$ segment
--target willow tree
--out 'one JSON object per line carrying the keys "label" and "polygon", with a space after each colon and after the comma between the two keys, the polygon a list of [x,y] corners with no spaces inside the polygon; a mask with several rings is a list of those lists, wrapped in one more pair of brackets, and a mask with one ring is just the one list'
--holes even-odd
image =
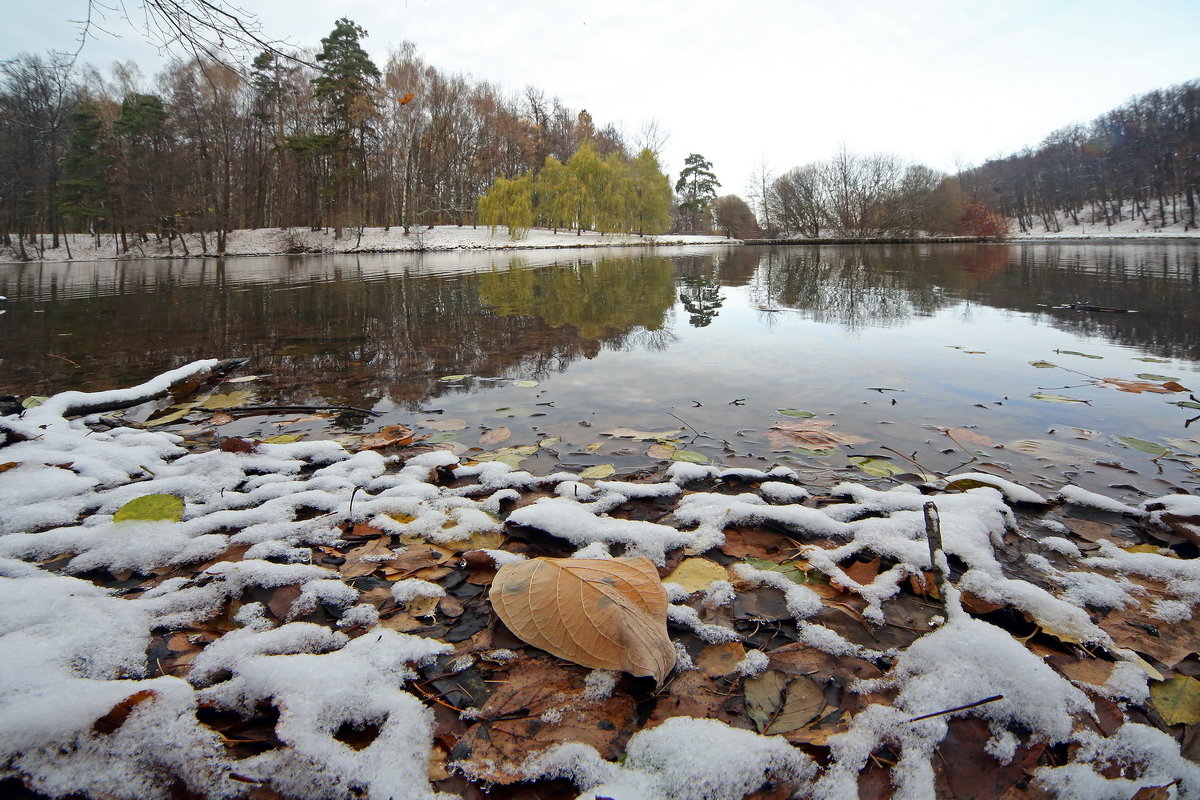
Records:
{"label": "willow tree", "polygon": [[576,203],[575,199],[581,190],[576,177],[555,156],[549,155],[546,159],[534,182],[534,196],[538,221],[557,232],[559,228],[572,228],[575,221],[574,211]]}
{"label": "willow tree", "polygon": [[345,17],[337,21],[331,34],[321,40],[322,49],[315,58],[321,65],[321,71],[313,81],[315,98],[324,108],[326,122],[332,129],[332,147],[335,159],[333,203],[335,239],[340,238],[347,219],[350,203],[349,195],[351,179],[365,168],[365,143],[371,132],[371,120],[377,115],[373,98],[380,72],[359,42],[368,35],[364,29]]}
{"label": "willow tree", "polygon": [[570,202],[577,227],[577,234],[581,234],[585,229],[595,230],[597,226],[598,203],[609,171],[607,165],[597,152],[591,141],[584,141],[568,161],[566,167],[576,183],[572,186],[575,190]]}
{"label": "willow tree", "polygon": [[672,198],[672,189],[668,178],[662,171],[657,158],[651,149],[645,148],[628,166],[628,177],[632,196],[630,201],[629,218],[631,229],[640,234],[657,234],[665,232],[670,227],[670,209]]}
{"label": "willow tree", "polygon": [[506,226],[510,237],[515,240],[521,238],[534,221],[533,202],[533,182],[531,177],[527,174],[515,179],[498,178],[487,194],[480,199],[478,205],[478,217],[480,222],[488,226],[493,234],[500,225]]}

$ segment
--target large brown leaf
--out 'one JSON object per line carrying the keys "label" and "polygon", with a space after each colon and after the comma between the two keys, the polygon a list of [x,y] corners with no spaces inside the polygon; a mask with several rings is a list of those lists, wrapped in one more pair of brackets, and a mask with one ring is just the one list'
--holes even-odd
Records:
{"label": "large brown leaf", "polygon": [[636,676],[652,676],[660,684],[675,664],[676,651],[668,635],[666,623],[667,597],[653,563],[643,557],[610,559],[536,558],[501,566],[491,586],[489,596],[498,616],[518,638],[554,655],[587,667],[624,671]]}

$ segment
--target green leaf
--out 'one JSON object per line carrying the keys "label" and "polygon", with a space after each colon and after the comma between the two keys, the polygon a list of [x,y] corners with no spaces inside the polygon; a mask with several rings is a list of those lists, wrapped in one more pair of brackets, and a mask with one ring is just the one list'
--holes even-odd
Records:
{"label": "green leaf", "polygon": [[432,444],[437,443],[443,443],[455,440],[459,437],[460,432],[454,431],[445,431],[429,435],[426,441]]}
{"label": "green leaf", "polygon": [[539,382],[535,380],[514,380],[511,385],[520,388],[532,388],[538,386]]}
{"label": "green leaf", "polygon": [[1155,358],[1151,357],[1141,357],[1133,359],[1134,360],[1143,362],[1154,363],[1171,363],[1168,359]]}
{"label": "green leaf", "polygon": [[833,455],[837,450],[833,448],[819,448],[813,449],[798,447],[791,452],[799,455],[811,457],[827,457]]}
{"label": "green leaf", "polygon": [[1071,350],[1059,350],[1055,352],[1062,354],[1074,355],[1092,359],[1102,359],[1103,356],[1094,355]]}
{"label": "green leaf", "polygon": [[1087,403],[1091,401],[1054,394],[1046,393],[1036,393],[1031,395],[1032,398],[1047,402],[1060,403]]}
{"label": "green leaf", "polygon": [[673,452],[671,456],[672,460],[700,464],[706,464],[710,463],[710,458],[704,454],[691,450],[681,449]]}
{"label": "green leaf", "polygon": [[1200,681],[1191,676],[1178,675],[1168,680],[1153,683],[1150,688],[1152,704],[1169,726],[1180,724],[1193,725],[1200,723]]}
{"label": "green leaf", "polygon": [[1200,410],[1200,403],[1193,401],[1175,401],[1168,404],[1176,405],[1183,408],[1194,409]]}
{"label": "green leaf", "polygon": [[1027,362],[1032,366],[1039,368],[1056,368],[1057,365],[1047,361],[1039,360],[1040,361],[1035,361]]}
{"label": "green leaf", "polygon": [[1163,382],[1177,382],[1181,380],[1180,378],[1160,375],[1152,373],[1139,373],[1136,377],[1145,380]]}
{"label": "green leaf", "polygon": [[31,395],[24,398],[21,403],[22,407],[26,409],[31,409],[40,406],[49,399],[47,396],[35,396]]}
{"label": "green leaf", "polygon": [[747,556],[744,560],[746,564],[760,570],[779,573],[792,582],[800,585],[828,583],[827,577],[817,569],[811,569],[807,571],[802,569],[794,562],[780,564],[762,558]]}
{"label": "green leaf", "polygon": [[796,409],[777,409],[778,413],[791,417],[802,418],[811,418],[816,416],[814,413],[809,411]]}
{"label": "green leaf", "polygon": [[468,374],[459,374],[457,375],[450,375],[439,377],[438,380],[442,382],[454,382],[461,381],[471,376]]}
{"label": "green leaf", "polygon": [[615,467],[611,464],[606,463],[586,468],[579,473],[579,478],[590,479],[602,479],[611,476],[616,472]]}
{"label": "green leaf", "polygon": [[883,459],[868,457],[852,457],[850,460],[858,469],[868,475],[876,477],[888,477],[903,474],[906,470]]}
{"label": "green leaf", "polygon": [[1133,437],[1119,436],[1112,436],[1113,440],[1125,447],[1143,452],[1158,457],[1168,452],[1168,448],[1163,445],[1156,442],[1141,439]]}
{"label": "green leaf", "polygon": [[302,433],[291,433],[289,434],[281,434],[260,440],[262,443],[277,444],[285,444],[297,442],[306,435]]}
{"label": "green leaf", "polygon": [[184,500],[178,496],[167,494],[152,494],[139,497],[129,501],[119,508],[113,516],[113,522],[134,521],[167,521],[176,522],[181,519],[184,511]]}

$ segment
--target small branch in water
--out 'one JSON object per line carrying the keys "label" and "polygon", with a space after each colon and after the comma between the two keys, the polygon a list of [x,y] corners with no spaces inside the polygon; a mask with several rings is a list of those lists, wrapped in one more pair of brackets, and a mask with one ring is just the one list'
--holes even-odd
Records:
{"label": "small branch in water", "polygon": [[697,437],[704,435],[693,426],[672,412],[668,412],[668,415],[674,418],[679,421],[687,427],[691,429]]}
{"label": "small branch in water", "polygon": [[350,412],[366,416],[379,417],[382,413],[360,408],[347,406],[317,406],[295,405],[272,405],[268,406],[246,406],[224,410],[231,415],[242,414],[252,415],[256,414],[287,413],[303,411],[310,412],[325,412],[329,411]]}
{"label": "small branch in water", "polygon": [[910,723],[922,720],[970,709],[986,704],[1004,699],[1004,695],[995,695],[972,703],[940,711],[915,717],[906,721]]}
{"label": "small branch in water", "polygon": [[937,472],[926,467],[914,459],[915,451],[913,456],[906,455],[886,445],[881,445],[880,449],[885,450],[897,455],[915,465],[922,470],[928,475],[938,475],[940,478],[940,473]]}
{"label": "small branch in water", "polygon": [[83,368],[81,367],[83,366],[70,359],[56,354],[50,353],[45,353],[46,356],[62,360],[77,367]]}

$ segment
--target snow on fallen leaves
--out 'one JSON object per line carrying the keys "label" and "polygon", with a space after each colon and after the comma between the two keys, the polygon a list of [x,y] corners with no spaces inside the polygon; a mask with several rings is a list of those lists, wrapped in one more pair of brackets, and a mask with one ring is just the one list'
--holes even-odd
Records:
{"label": "snow on fallen leaves", "polygon": [[[1200,499],[1181,493],[1124,503],[1067,485],[1049,500],[1010,480],[979,472],[942,476],[917,488],[891,480],[804,487],[791,469],[752,470],[674,462],[663,475],[585,483],[578,473],[534,475],[503,459],[468,461],[387,427],[354,454],[333,441],[266,441],[210,450],[163,431],[63,418],[66,400],[0,422],[0,786],[57,798],[443,798],[516,797],[524,785],[543,796],[680,799],[912,797],[1058,798],[1200,797],[1200,721],[1197,716]],[[822,420],[800,419],[777,424],[780,445],[835,447],[848,441]],[[922,508],[929,502],[938,510],[950,580],[935,588]],[[617,431],[609,435],[650,440],[673,432]]]}

